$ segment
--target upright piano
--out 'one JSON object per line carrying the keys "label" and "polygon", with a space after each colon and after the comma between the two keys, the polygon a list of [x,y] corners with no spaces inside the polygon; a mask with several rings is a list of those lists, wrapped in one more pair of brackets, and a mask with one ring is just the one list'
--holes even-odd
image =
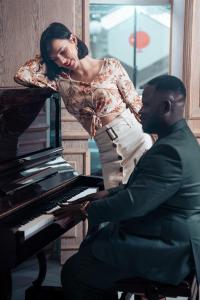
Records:
{"label": "upright piano", "polygon": [[62,154],[60,124],[60,100],[58,94],[49,89],[31,88],[25,88],[21,89],[0,89],[0,240],[0,300],[10,300],[12,297],[12,270],[33,255],[37,255],[40,268],[38,277],[35,282],[35,285],[40,285],[45,277],[46,271],[46,262],[42,249],[51,242],[56,239],[81,221],[70,217],[66,220],[65,226],[63,227],[56,223],[52,212],[68,201],[72,201],[83,196],[96,191],[103,186],[102,179],[97,177],[78,175],[68,162],[63,159]]}

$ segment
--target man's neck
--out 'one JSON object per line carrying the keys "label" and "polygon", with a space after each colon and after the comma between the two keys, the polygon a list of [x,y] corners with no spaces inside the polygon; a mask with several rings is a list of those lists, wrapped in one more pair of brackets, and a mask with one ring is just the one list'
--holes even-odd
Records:
{"label": "man's neck", "polygon": [[169,134],[175,130],[177,129],[175,128],[179,129],[179,123],[183,123],[181,121],[185,122],[184,121],[183,116],[182,118],[177,118],[177,119],[170,122],[168,122],[160,126],[159,130],[157,132],[158,138],[160,138]]}

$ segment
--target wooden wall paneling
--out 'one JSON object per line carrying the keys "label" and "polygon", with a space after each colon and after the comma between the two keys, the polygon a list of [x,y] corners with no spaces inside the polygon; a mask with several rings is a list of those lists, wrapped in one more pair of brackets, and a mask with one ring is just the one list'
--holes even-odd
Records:
{"label": "wooden wall paneling", "polygon": [[49,132],[50,128],[48,118],[48,111],[49,103],[46,103],[39,113],[36,118],[19,138],[18,143],[18,155],[21,155],[40,150],[46,147],[50,147],[50,139],[49,141],[50,134]]}
{"label": "wooden wall paneling", "polygon": [[[75,118],[67,112],[63,102],[62,103],[61,115],[62,129],[62,141],[64,158],[70,163],[79,174],[90,175],[90,156],[88,148],[88,141],[89,135]],[[84,222],[76,226],[69,232],[62,236],[61,241],[61,261],[62,265],[72,254],[76,253],[82,240],[86,233],[87,227]],[[86,23],[85,20],[86,11],[88,11],[89,7],[83,0],[76,0],[74,9],[75,13],[75,25],[74,23],[75,34],[81,39],[87,43],[85,39],[87,30],[85,26]]]}
{"label": "wooden wall paneling", "polygon": [[89,29],[89,0],[82,0],[82,24],[83,30],[82,37],[87,46],[89,47],[89,32],[90,34]]}
{"label": "wooden wall paneling", "polygon": [[75,16],[74,27],[73,31],[75,31],[75,33],[79,38],[84,40],[83,36],[84,28],[82,26],[83,10],[83,5],[82,0],[75,0],[74,3],[75,1],[74,11],[75,13],[74,14]]}
{"label": "wooden wall paneling", "polygon": [[[80,0],[19,0],[15,1],[11,0],[0,0],[0,83],[0,87],[8,88],[20,86],[14,82],[13,78],[18,68],[26,61],[39,53],[39,42],[42,31],[51,23],[57,21],[65,24],[71,31],[84,40],[85,36],[85,18],[87,6],[86,1]],[[76,119],[69,115],[64,107],[62,107],[62,128],[63,132],[62,137],[64,149],[64,156],[74,164],[76,170],[84,174],[90,174],[90,162],[87,141],[89,136]],[[76,239],[77,243],[76,248],[77,250],[83,235],[82,232],[81,236]],[[82,226],[81,232],[83,231],[83,225],[79,225]]]}
{"label": "wooden wall paneling", "polygon": [[3,4],[2,0],[0,0],[0,85],[2,81],[3,83],[2,77],[5,72],[5,65],[4,61],[5,57],[5,53],[3,37],[4,33],[3,14]]}
{"label": "wooden wall paneling", "polygon": [[80,244],[84,236],[84,222],[82,222],[78,224],[78,225],[74,227],[63,236],[61,242],[61,264],[63,264],[69,257],[77,252],[77,248]]}
{"label": "wooden wall paneling", "polygon": [[0,0],[0,6],[1,10],[0,19],[0,44],[0,87],[6,87],[19,86],[12,80],[15,73],[19,66],[23,64],[26,60],[35,56],[39,51],[39,42],[42,31],[52,22],[58,21],[67,25],[70,29],[75,30],[75,0],[33,0],[20,0],[16,1],[10,0]]}
{"label": "wooden wall paneling", "polygon": [[199,57],[200,49],[200,33],[199,29],[200,23],[200,8],[198,0],[185,0],[185,21],[184,44],[184,56],[183,63],[184,61],[183,70],[183,79],[185,83],[187,90],[186,116],[189,125],[192,130],[197,138],[200,139],[200,55]]}
{"label": "wooden wall paneling", "polygon": [[64,156],[64,157],[74,168],[79,174],[90,175],[90,155],[89,150],[85,149],[85,151],[83,148],[83,150],[75,148],[75,147],[71,149],[71,152],[70,152],[68,147],[64,148],[64,152],[63,150]]}
{"label": "wooden wall paneling", "polygon": [[64,109],[62,109],[61,114],[62,134],[62,138],[63,140],[68,139],[76,139],[74,140],[80,139],[84,139],[88,140],[89,135],[88,134],[81,125],[72,115],[67,112],[66,108]]}
{"label": "wooden wall paneling", "polygon": [[87,132],[83,128],[80,124],[72,115],[68,113],[62,100],[61,109],[61,118],[62,142],[64,158],[71,163],[75,170],[79,172],[79,174],[90,175],[90,157],[88,147],[88,140],[89,136]]}

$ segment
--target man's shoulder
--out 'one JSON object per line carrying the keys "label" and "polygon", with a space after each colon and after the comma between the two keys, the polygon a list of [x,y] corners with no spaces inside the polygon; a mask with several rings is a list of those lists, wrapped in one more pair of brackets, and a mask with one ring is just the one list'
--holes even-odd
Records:
{"label": "man's shoulder", "polygon": [[161,164],[163,163],[165,159],[171,159],[179,161],[181,160],[181,156],[178,150],[174,144],[173,146],[173,143],[166,142],[162,141],[164,142],[157,142],[146,154],[146,159],[144,159],[144,163],[145,162],[149,161],[150,164],[154,164],[155,162]]}
{"label": "man's shoulder", "polygon": [[157,142],[157,147],[158,145],[159,149],[171,148],[181,156],[184,156],[189,153],[191,154],[194,152],[199,153],[199,157],[200,155],[200,146],[197,141],[195,137],[189,128],[190,127],[186,127],[181,130],[176,131],[161,139]]}
{"label": "man's shoulder", "polygon": [[194,136],[191,132],[189,128],[188,129],[175,132],[157,141],[153,147],[147,152],[149,152],[144,162],[144,166],[151,165],[159,169],[163,167],[170,162],[180,167],[184,170],[188,170],[191,169],[191,171],[197,168],[197,161],[200,160],[200,146]]}
{"label": "man's shoulder", "polygon": [[152,147],[152,148],[147,151],[140,160],[136,166],[134,174],[136,175],[134,176],[133,176],[131,181],[134,180],[135,176],[144,176],[148,178],[165,178],[171,176],[175,174],[182,174],[183,165],[181,155],[180,157],[179,153],[174,146],[166,143],[164,145],[157,142]]}

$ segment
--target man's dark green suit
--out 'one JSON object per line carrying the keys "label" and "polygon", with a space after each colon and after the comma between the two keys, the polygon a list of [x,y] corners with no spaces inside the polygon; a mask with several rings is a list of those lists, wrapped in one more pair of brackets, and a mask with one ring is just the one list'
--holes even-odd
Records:
{"label": "man's dark green suit", "polygon": [[[112,289],[116,281],[122,279],[130,277],[141,277],[165,283],[177,284],[185,278],[191,271],[196,270],[200,283],[200,147],[183,118],[186,95],[185,87],[182,81],[176,77],[168,75],[163,75],[153,79],[145,86],[142,97],[142,107],[140,111],[141,121],[144,132],[157,134],[158,139],[151,149],[145,153],[139,161],[127,184],[95,194],[92,198],[82,199],[89,201],[84,203],[88,216],[89,225],[93,228],[105,222],[104,227],[88,235],[77,253],[65,263],[62,273],[62,283],[67,299],[71,300],[116,300],[117,296]],[[81,207],[79,203],[77,207],[67,208],[60,212],[66,216],[73,212],[80,216]]]}
{"label": "man's dark green suit", "polygon": [[93,254],[101,260],[118,267],[123,270],[129,271],[131,275],[177,284],[190,272],[194,256],[198,273],[200,264],[200,147],[184,120],[180,120],[169,128],[168,130],[140,160],[134,172],[126,185],[110,190],[111,196],[102,201],[101,200],[93,202],[88,210],[89,219],[92,224],[98,224],[108,220],[112,222],[101,230],[92,244]]}

